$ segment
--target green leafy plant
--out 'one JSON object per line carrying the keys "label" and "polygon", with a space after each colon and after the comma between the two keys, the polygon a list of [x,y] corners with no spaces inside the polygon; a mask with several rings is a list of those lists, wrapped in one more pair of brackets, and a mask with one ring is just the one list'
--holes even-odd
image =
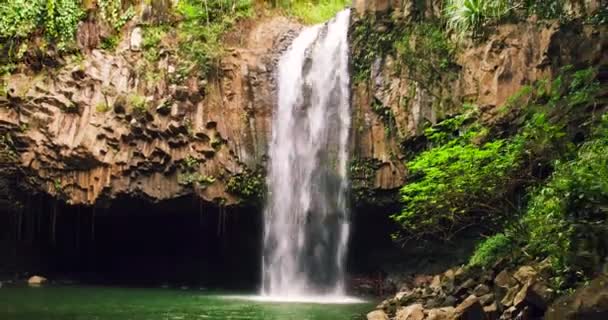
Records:
{"label": "green leafy plant", "polygon": [[556,161],[555,170],[546,184],[536,189],[533,193],[522,221],[529,231],[529,243],[527,249],[533,255],[550,257],[555,270],[562,274],[592,274],[608,254],[608,209],[606,205],[608,201],[608,116],[604,115],[602,122],[596,130],[593,137],[581,146],[573,159],[565,161]]}
{"label": "green leafy plant", "polygon": [[8,0],[0,6],[0,64],[4,72],[10,72],[14,68],[14,64],[19,62],[28,50],[28,42],[35,34],[43,35],[48,42],[42,45],[53,44],[52,46],[60,51],[65,51],[72,45],[79,21],[84,15],[78,0],[37,0],[33,1],[17,0]]}
{"label": "green leafy plant", "polygon": [[229,193],[236,195],[245,200],[260,205],[266,191],[265,176],[262,167],[255,170],[247,169],[243,172],[232,176],[227,180],[226,189]]}
{"label": "green leafy plant", "polygon": [[204,175],[199,172],[200,166],[200,161],[192,156],[186,156],[180,164],[180,171],[177,177],[179,184],[186,186],[193,186],[202,189],[215,182],[215,178],[211,176]]}
{"label": "green leafy plant", "polygon": [[147,111],[148,106],[146,101],[146,97],[138,94],[130,94],[128,97],[127,101],[128,105],[129,106],[132,113],[137,116],[141,115]]}
{"label": "green leafy plant", "polygon": [[122,6],[122,0],[98,0],[98,6],[99,4],[101,18],[109,24],[113,29],[118,30],[122,28],[125,24],[135,16],[135,12],[132,6],[123,11]]}
{"label": "green leafy plant", "polygon": [[521,209],[514,204],[518,195],[514,192],[540,181],[551,172],[553,161],[571,153],[573,145],[568,138],[568,122],[581,122],[582,109],[593,104],[598,92],[594,69],[585,69],[573,72],[570,68],[566,68],[553,82],[543,81],[524,89],[524,94],[518,92],[507,104],[519,101],[522,105],[510,111],[511,119],[518,119],[520,125],[511,125],[512,130],[506,131],[486,126],[478,120],[475,108],[464,114],[447,119],[424,131],[431,148],[415,156],[407,165],[410,171],[409,181],[400,191],[403,210],[391,217],[403,228],[394,238],[404,241],[414,238],[434,237],[449,239],[462,230],[471,226],[482,226],[494,231],[506,223],[516,219]]}
{"label": "green leafy plant", "polygon": [[515,242],[512,238],[502,233],[499,233],[484,240],[477,246],[475,251],[468,264],[471,266],[489,267],[494,263],[501,258],[509,255],[513,251]]}
{"label": "green leafy plant", "polygon": [[100,45],[102,49],[107,50],[114,50],[118,45],[120,41],[119,35],[114,35],[109,37],[103,38]]}
{"label": "green leafy plant", "polygon": [[251,0],[224,0],[216,1],[194,0],[185,0],[178,3],[177,11],[183,18],[177,28],[177,36],[180,46],[179,52],[182,59],[177,69],[189,73],[195,70],[199,72],[201,77],[205,77],[216,70],[219,60],[224,53],[222,38],[225,33],[233,27],[236,21],[252,14]]}

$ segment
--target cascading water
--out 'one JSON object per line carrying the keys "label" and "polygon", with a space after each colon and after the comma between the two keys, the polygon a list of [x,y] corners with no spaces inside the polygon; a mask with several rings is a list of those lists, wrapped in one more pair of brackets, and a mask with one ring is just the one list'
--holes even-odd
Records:
{"label": "cascading water", "polygon": [[269,192],[265,215],[262,294],[287,299],[310,296],[339,296],[344,294],[344,276],[345,260],[349,230],[349,221],[346,195],[348,186],[347,172],[349,131],[351,122],[347,34],[350,10],[344,10],[328,23],[304,29],[281,58],[278,65],[278,106],[273,117],[273,130],[270,148],[269,177],[267,181]]}

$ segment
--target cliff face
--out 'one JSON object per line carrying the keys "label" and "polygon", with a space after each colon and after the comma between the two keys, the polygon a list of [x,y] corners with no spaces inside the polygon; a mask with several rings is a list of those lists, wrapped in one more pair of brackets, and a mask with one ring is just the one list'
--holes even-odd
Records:
{"label": "cliff face", "polygon": [[[222,60],[219,74],[204,80],[194,78],[178,79],[177,62],[170,46],[160,48],[161,57],[152,70],[142,70],[139,28],[132,26],[129,37],[121,43],[115,53],[95,49],[81,56],[68,57],[61,67],[39,73],[17,73],[7,78],[7,96],[0,99],[0,125],[3,131],[11,134],[11,146],[15,160],[28,178],[24,183],[74,204],[92,204],[121,195],[147,198],[154,201],[168,199],[195,192],[203,199],[229,205],[238,201],[236,196],[226,191],[226,183],[235,176],[262,166],[270,132],[272,109],[275,98],[274,69],[276,60],[300,26],[281,17],[260,21],[240,39],[243,45],[229,49],[229,54]],[[79,39],[88,39],[91,35],[79,34]]]}
{"label": "cliff face", "polygon": [[[152,66],[142,64],[141,31],[135,23],[128,27],[128,33],[115,52],[93,49],[58,62],[59,67],[17,73],[5,78],[7,93],[0,98],[0,132],[11,135],[3,141],[4,154],[2,167],[12,167],[21,178],[13,183],[25,189],[41,191],[63,199],[69,203],[90,205],[105,202],[122,195],[158,201],[195,193],[206,201],[232,206],[252,195],[238,190],[261,186],[276,94],[274,76],[277,59],[301,27],[283,16],[247,23],[239,29],[238,41],[228,39],[228,53],[221,61],[220,71],[207,79],[192,77],[180,78],[175,52],[170,40],[161,44],[159,60]],[[406,170],[404,163],[408,150],[426,125],[459,111],[463,101],[473,101],[480,106],[487,120],[496,119],[498,108],[522,86],[551,75],[562,66],[569,64],[606,64],[606,28],[532,21],[502,25],[487,39],[469,44],[455,53],[448,71],[429,83],[412,78],[399,55],[392,52],[375,56],[360,80],[353,74],[352,178],[356,201],[374,204],[378,192],[395,190],[405,182]],[[381,34],[396,24],[414,23],[414,15],[430,18],[441,13],[431,2],[387,1],[354,1],[353,34],[373,15],[372,33]],[[80,25],[78,38],[83,48],[99,42],[91,32],[96,28],[89,22]],[[355,55],[362,45],[354,40],[351,49]]]}
{"label": "cliff face", "polygon": [[[407,171],[403,164],[409,154],[417,152],[420,147],[420,137],[424,129],[440,120],[463,111],[463,104],[472,103],[479,107],[484,121],[498,121],[506,114],[499,112],[509,98],[525,86],[543,79],[551,79],[563,66],[572,65],[576,67],[608,65],[608,57],[605,53],[608,45],[606,25],[594,25],[583,22],[585,17],[593,15],[599,8],[599,1],[588,1],[583,4],[573,1],[565,4],[572,20],[566,23],[555,20],[538,20],[537,16],[521,22],[497,25],[487,36],[474,40],[467,40],[454,51],[448,50],[448,38],[427,40],[437,34],[432,33],[442,11],[435,1],[353,1],[356,11],[352,26],[353,76],[354,156],[375,162],[375,174],[371,176],[353,174],[354,188],[397,188],[405,182]],[[408,49],[395,48],[399,40]]]}

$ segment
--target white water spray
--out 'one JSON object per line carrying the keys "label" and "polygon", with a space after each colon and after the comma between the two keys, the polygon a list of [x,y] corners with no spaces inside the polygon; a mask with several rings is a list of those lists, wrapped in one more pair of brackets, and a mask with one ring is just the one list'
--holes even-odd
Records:
{"label": "white water spray", "polygon": [[270,151],[269,175],[267,181],[269,192],[265,215],[262,294],[271,297],[279,297],[286,300],[315,296],[335,297],[344,295],[344,274],[347,243],[349,236],[349,221],[347,203],[347,190],[348,136],[351,123],[347,33],[350,11],[344,10],[328,23],[304,29],[281,58],[278,65],[278,106],[273,117],[273,129]]}

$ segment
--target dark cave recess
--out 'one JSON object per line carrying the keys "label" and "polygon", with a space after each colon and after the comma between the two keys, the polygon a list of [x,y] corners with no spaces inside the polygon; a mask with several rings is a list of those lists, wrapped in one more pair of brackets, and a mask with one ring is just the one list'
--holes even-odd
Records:
{"label": "dark cave recess", "polygon": [[[18,213],[0,207],[0,275],[0,279],[26,278],[28,274],[43,274],[52,279],[61,279],[93,284],[148,286],[181,286],[239,290],[256,290],[261,280],[261,262],[263,222],[262,209],[255,207],[233,207],[223,208],[191,196],[153,203],[144,199],[120,198],[113,201],[105,208],[72,206],[46,196],[38,195],[25,199],[23,208]],[[355,208],[351,214],[352,222],[347,271],[354,275],[376,275],[382,262],[369,257],[394,249],[389,237],[392,227],[384,208]]]}

